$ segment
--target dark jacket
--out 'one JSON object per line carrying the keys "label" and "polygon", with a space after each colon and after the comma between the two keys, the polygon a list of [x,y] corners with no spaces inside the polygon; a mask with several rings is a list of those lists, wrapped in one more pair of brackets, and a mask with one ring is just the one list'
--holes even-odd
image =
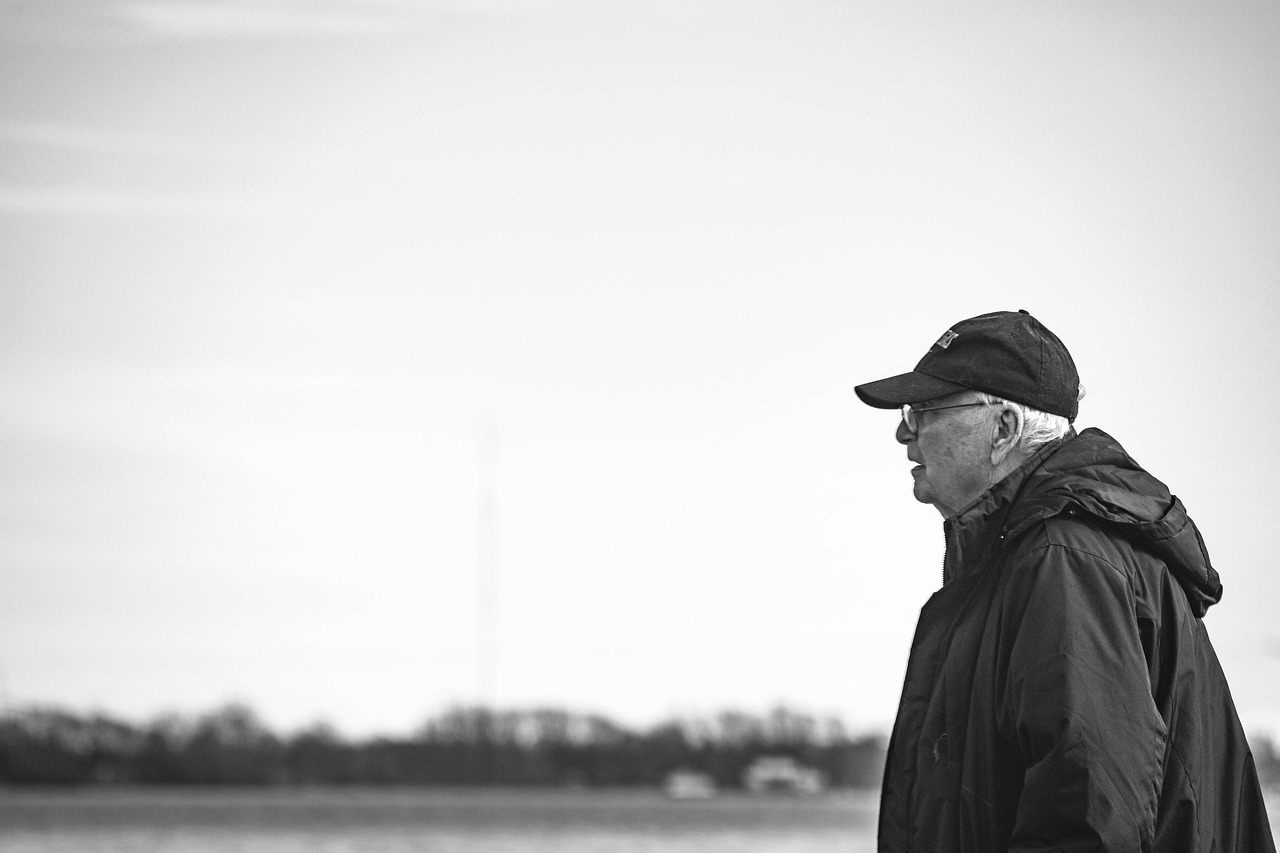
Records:
{"label": "dark jacket", "polygon": [[1275,851],[1254,764],[1224,678],[1201,619],[1223,590],[1195,526],[1165,486],[1138,466],[1109,435],[1090,428],[1044,448],[960,515],[946,522],[945,584],[923,607],[911,651],[902,698],[889,749],[881,801],[879,850],[926,853],[1020,851]]}

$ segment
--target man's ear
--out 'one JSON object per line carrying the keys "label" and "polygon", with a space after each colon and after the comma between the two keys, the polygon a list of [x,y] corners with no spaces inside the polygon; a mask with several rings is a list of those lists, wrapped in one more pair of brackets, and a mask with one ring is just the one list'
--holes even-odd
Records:
{"label": "man's ear", "polygon": [[1001,409],[996,422],[992,427],[991,460],[993,466],[1000,466],[1019,445],[1024,425],[1022,414],[1016,409],[1010,406],[1006,406]]}

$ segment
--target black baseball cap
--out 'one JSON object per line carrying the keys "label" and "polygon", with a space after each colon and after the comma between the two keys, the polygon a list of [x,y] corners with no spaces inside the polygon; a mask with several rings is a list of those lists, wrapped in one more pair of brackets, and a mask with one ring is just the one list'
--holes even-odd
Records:
{"label": "black baseball cap", "polygon": [[918,403],[967,390],[981,391],[1074,421],[1077,414],[1081,384],[1073,359],[1059,338],[1026,311],[988,313],[956,323],[938,339],[911,372],[856,386],[855,390],[860,399],[872,407],[888,409]]}

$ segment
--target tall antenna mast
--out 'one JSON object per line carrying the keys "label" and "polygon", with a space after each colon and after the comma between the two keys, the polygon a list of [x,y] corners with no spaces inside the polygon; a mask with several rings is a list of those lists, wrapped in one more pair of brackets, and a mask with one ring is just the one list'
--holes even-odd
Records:
{"label": "tall antenna mast", "polygon": [[493,424],[487,421],[481,429],[478,458],[477,578],[476,599],[476,701],[479,706],[492,708],[495,702],[497,653],[496,628],[497,615],[496,544],[497,439]]}

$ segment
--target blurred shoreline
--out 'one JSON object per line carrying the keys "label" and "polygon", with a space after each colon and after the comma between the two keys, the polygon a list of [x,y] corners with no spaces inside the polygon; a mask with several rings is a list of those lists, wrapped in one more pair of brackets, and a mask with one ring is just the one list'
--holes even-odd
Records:
{"label": "blurred shoreline", "polygon": [[[604,717],[558,709],[498,710],[481,707],[456,707],[430,718],[412,735],[348,739],[323,723],[285,736],[271,731],[248,706],[234,704],[197,716],[166,715],[142,726],[102,714],[79,714],[62,709],[34,708],[9,712],[0,722],[0,786],[462,786],[552,788],[658,788],[677,774],[694,774],[715,791],[770,785],[767,769],[773,767],[775,787],[787,788],[786,772],[806,772],[812,789],[876,789],[883,768],[885,740],[879,733],[851,736],[837,719],[822,719],[781,707],[761,716],[728,710],[709,718],[672,719],[642,730],[624,727]],[[765,778],[750,775],[767,761]]]}

